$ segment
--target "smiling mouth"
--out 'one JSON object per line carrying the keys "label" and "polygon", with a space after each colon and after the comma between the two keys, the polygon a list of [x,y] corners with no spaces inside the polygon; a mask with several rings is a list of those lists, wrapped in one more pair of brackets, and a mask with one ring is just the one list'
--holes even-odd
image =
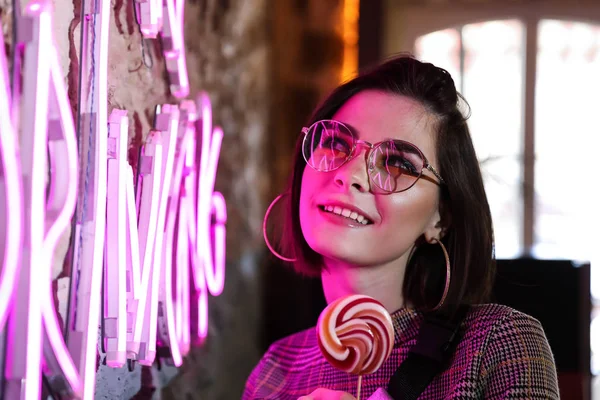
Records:
{"label": "smiling mouth", "polygon": [[366,217],[354,211],[338,206],[333,206],[329,205],[325,206],[320,204],[318,207],[322,212],[330,213],[344,217],[357,222],[363,225],[369,225],[374,223]]}

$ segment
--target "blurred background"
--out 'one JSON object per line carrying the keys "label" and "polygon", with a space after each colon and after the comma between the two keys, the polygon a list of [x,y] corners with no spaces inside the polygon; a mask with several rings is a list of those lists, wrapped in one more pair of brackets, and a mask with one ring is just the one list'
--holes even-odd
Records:
{"label": "blurred background", "polygon": [[[600,399],[600,210],[600,183],[596,153],[600,147],[600,2],[593,0],[186,0],[185,35],[191,94],[205,89],[213,102],[214,121],[223,127],[225,134],[215,189],[224,194],[228,206],[227,273],[224,294],[210,300],[209,338],[203,346],[195,349],[178,371],[163,367],[114,370],[100,364],[98,372],[97,399],[235,399],[240,397],[247,377],[271,342],[314,324],[324,302],[319,280],[298,277],[268,253],[262,239],[262,218],[270,201],[285,189],[294,143],[312,110],[332,88],[366,67],[404,50],[448,70],[472,108],[469,123],[481,164],[494,220],[499,271],[494,300],[527,312],[542,321],[557,361],[562,399]],[[155,105],[171,101],[159,42],[141,39],[130,1],[113,0],[109,55],[109,110],[115,107],[129,109],[131,154],[135,155],[152,124]],[[76,103],[80,11],[79,0],[55,0],[55,36],[72,104]],[[67,303],[70,270],[66,239],[62,258],[57,256],[54,288],[58,309]],[[11,55],[11,0],[0,0],[0,10],[7,54]]]}

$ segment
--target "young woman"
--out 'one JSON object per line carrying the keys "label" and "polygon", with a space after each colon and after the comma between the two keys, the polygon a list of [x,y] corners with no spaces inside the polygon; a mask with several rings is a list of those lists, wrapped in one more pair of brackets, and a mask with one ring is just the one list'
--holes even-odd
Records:
{"label": "young woman", "polygon": [[[495,272],[492,221],[479,166],[462,108],[466,104],[457,92],[451,77],[444,69],[400,55],[338,87],[316,111],[298,139],[289,193],[275,200],[288,202],[288,228],[282,239],[280,254],[270,247],[278,256],[293,262],[298,272],[321,275],[325,297],[328,303],[351,294],[368,295],[382,303],[391,315],[395,332],[394,350],[378,372],[362,377],[362,398],[366,399],[380,387],[385,387],[414,344],[426,313],[434,309],[452,315],[462,305],[471,305],[461,325],[461,335],[447,367],[433,378],[419,398],[504,399],[558,398],[557,377],[552,353],[540,323],[529,316],[504,306],[487,304]],[[274,343],[249,377],[243,399],[354,399],[358,377],[336,370],[321,355],[315,329],[309,329]]]}

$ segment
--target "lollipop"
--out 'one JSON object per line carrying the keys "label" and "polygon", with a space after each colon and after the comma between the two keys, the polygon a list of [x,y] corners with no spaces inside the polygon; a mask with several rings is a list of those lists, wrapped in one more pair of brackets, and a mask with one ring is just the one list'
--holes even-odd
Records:
{"label": "lollipop", "polygon": [[337,300],[328,305],[320,315],[317,325],[318,342],[322,353],[329,363],[336,368],[349,373],[359,375],[359,380],[357,398],[360,398],[360,384],[362,375],[371,374],[378,370],[387,359],[391,353],[394,341],[394,332],[391,317],[382,304],[370,297],[362,295],[351,295]]}

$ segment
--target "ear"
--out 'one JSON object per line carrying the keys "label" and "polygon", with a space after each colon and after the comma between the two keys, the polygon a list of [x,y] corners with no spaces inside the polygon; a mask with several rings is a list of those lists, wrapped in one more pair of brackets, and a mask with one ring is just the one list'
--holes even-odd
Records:
{"label": "ear", "polygon": [[450,225],[450,215],[444,208],[441,201],[438,209],[432,216],[428,226],[424,232],[424,236],[428,244],[429,243],[433,243],[434,239],[441,240],[446,234]]}

